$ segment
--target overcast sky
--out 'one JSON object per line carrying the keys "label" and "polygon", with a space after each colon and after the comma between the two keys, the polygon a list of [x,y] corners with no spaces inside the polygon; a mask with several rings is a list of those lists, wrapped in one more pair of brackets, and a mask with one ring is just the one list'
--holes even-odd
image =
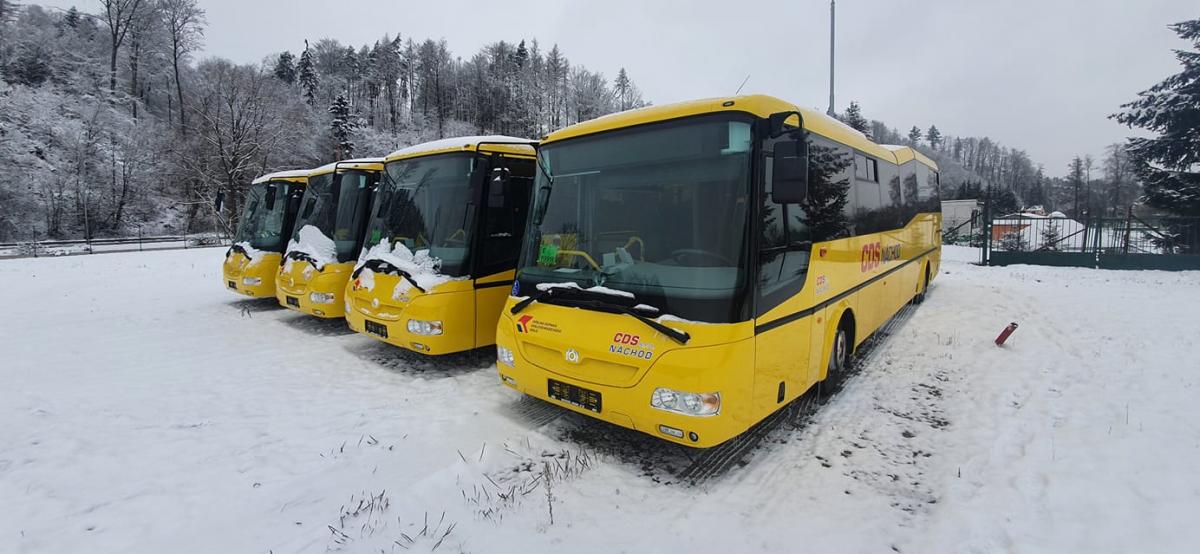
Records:
{"label": "overcast sky", "polygon": [[[987,135],[1007,145],[1024,149],[1052,175],[1063,175],[1069,158],[1078,153],[1101,157],[1105,145],[1122,140],[1130,131],[1105,118],[1137,93],[1179,69],[1170,49],[1186,46],[1165,25],[1200,16],[1200,5],[1193,0],[927,0],[920,2],[838,0],[837,104],[840,111],[851,100],[859,100],[865,115],[901,129],[936,124],[944,134]],[[511,0],[507,2],[421,2],[390,0],[200,0],[209,17],[205,54],[251,63],[285,49],[299,53],[305,40],[329,36],[359,47],[387,33],[416,39],[445,38],[454,54],[467,58],[486,42],[537,38],[546,50],[556,42],[571,61],[612,76],[623,66],[648,99],[657,104],[696,98],[731,95],[747,75],[751,77],[742,92],[763,92],[824,111],[828,103],[828,0],[723,1],[701,0]],[[97,0],[28,0],[37,3],[99,11]]]}

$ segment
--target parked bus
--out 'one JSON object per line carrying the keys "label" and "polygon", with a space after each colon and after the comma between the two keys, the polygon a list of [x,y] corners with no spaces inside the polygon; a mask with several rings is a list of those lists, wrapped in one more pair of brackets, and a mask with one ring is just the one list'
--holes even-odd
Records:
{"label": "parked bus", "polygon": [[276,297],[281,305],[311,315],[324,318],[343,318],[344,291],[362,244],[368,211],[383,169],[383,159],[356,159],[327,164],[309,173],[307,187],[300,204],[300,210],[276,280]]}
{"label": "parked bus", "polygon": [[275,297],[275,274],[280,262],[287,238],[290,234],[307,181],[310,170],[294,170],[272,173],[258,177],[251,184],[245,196],[242,213],[234,239],[234,243],[226,253],[223,269],[223,281],[229,290],[254,298]]}
{"label": "parked bus", "polygon": [[845,370],[855,348],[907,303],[922,297],[941,259],[937,164],[907,147],[881,147],[837,120],[766,95],[691,101],[619,113],[571,126],[550,134],[539,145],[534,199],[516,279],[497,328],[498,376],[509,387],[596,418],[685,445],[708,448],[733,438],[825,379]]}
{"label": "parked bus", "polygon": [[346,319],[352,329],[393,345],[425,354],[437,355],[468,350],[494,344],[497,321],[513,281],[520,244],[525,228],[534,172],[534,143],[509,136],[451,138],[409,147],[387,156],[385,175],[371,211],[366,243],[346,292]]}

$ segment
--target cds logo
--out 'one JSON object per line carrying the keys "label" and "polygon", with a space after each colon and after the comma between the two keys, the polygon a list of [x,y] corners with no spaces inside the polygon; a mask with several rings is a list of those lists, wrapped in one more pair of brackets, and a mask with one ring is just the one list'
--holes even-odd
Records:
{"label": "cds logo", "polygon": [[519,318],[516,326],[518,333],[527,333],[529,329],[529,324],[533,317],[528,315]]}
{"label": "cds logo", "polygon": [[865,273],[880,267],[881,263],[897,260],[901,258],[901,248],[899,244],[884,247],[878,242],[863,245],[860,256],[860,268],[861,272]]}
{"label": "cds logo", "polygon": [[624,356],[632,357],[650,361],[654,354],[654,345],[642,341],[640,336],[628,333],[618,332],[614,336],[610,345],[610,352]]}

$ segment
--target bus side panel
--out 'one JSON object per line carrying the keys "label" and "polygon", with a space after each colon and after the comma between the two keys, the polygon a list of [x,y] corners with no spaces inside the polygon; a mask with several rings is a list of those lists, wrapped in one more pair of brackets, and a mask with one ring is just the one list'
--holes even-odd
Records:
{"label": "bus side panel", "polygon": [[[811,385],[809,370],[811,326],[815,316],[811,315],[757,334],[755,342],[755,372],[752,404],[754,408],[753,419],[758,420],[777,410],[785,402],[807,390]],[[780,399],[780,383],[784,384],[784,396]]]}
{"label": "bus side panel", "polygon": [[515,276],[515,270],[507,270],[502,272],[483,277],[476,280],[475,298],[475,347],[479,348],[495,344],[496,329],[501,311],[512,289],[512,282]]}

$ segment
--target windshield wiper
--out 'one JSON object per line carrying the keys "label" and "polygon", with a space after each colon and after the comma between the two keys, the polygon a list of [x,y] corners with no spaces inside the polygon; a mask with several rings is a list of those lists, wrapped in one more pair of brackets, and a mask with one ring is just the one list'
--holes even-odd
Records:
{"label": "windshield wiper", "polygon": [[396,274],[408,281],[411,285],[422,293],[427,293],[426,289],[419,285],[413,276],[408,272],[384,260],[376,259],[373,258],[365,262],[352,273],[351,279],[356,279],[361,273],[363,269],[368,269],[374,272],[386,274]]}
{"label": "windshield wiper", "polygon": [[306,253],[298,251],[289,251],[281,260],[281,266],[289,259],[306,262],[316,268],[316,260]]}
{"label": "windshield wiper", "polygon": [[516,314],[523,310],[534,302],[545,302],[609,313],[629,315],[681,344],[687,344],[690,340],[690,335],[686,332],[669,327],[642,315],[635,308],[612,301],[613,295],[581,289],[562,287],[555,287],[543,291],[539,290],[516,304],[510,310],[511,314]]}

